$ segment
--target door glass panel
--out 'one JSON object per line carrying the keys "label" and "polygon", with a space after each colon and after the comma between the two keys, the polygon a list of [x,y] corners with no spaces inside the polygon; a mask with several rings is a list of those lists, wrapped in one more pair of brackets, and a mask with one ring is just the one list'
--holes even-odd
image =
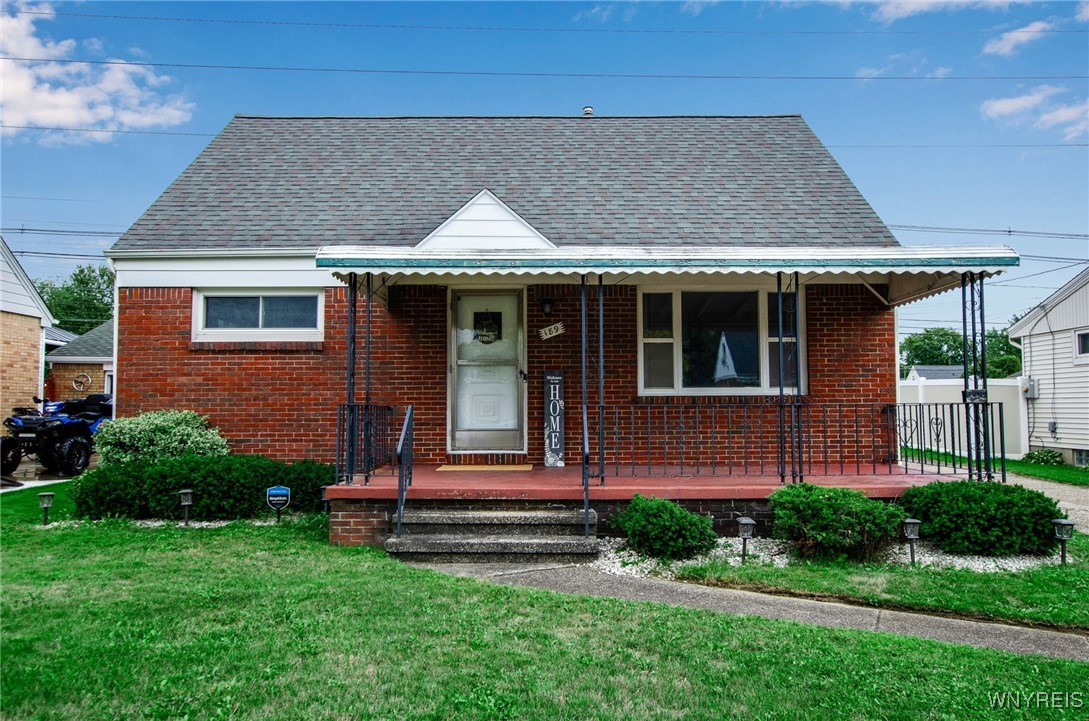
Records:
{"label": "door glass panel", "polygon": [[520,375],[523,339],[520,317],[520,293],[463,294],[456,297],[454,340],[455,347],[452,446],[456,450],[498,451],[503,450],[524,450],[524,432],[523,383]]}

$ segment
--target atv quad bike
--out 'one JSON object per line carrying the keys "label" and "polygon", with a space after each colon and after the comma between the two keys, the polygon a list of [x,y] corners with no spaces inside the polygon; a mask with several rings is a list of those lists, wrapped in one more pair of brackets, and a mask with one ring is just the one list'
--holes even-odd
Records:
{"label": "atv quad bike", "polygon": [[52,402],[34,398],[35,403],[43,403],[43,411],[33,408],[15,408],[13,415],[3,421],[11,435],[0,438],[0,475],[9,475],[17,469],[24,457],[34,456],[47,471],[66,476],[77,475],[87,468],[93,448],[92,437],[106,420],[112,418],[113,396],[108,394],[91,394],[85,398],[61,402]]}

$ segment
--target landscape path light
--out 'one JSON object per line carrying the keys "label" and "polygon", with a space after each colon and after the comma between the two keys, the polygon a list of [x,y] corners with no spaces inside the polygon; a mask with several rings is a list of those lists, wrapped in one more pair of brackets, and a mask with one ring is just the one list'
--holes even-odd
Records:
{"label": "landscape path light", "polygon": [[1067,519],[1053,519],[1055,537],[1059,540],[1061,548],[1061,563],[1065,565],[1067,561],[1066,554],[1066,544],[1073,536],[1075,523]]}
{"label": "landscape path light", "polygon": [[920,538],[920,533],[921,521],[917,519],[908,518],[903,520],[903,527],[905,536],[909,542],[910,564],[915,565],[915,541]]}
{"label": "landscape path light", "polygon": [[752,518],[746,517],[738,517],[739,535],[742,541],[742,554],[741,563],[745,564],[747,553],[747,543],[749,539],[753,538],[754,530],[756,523]]}
{"label": "landscape path light", "polygon": [[48,525],[48,515],[49,509],[53,504],[55,493],[52,492],[38,493],[39,505],[43,513],[43,526]]}
{"label": "landscape path light", "polygon": [[192,499],[193,489],[183,489],[178,492],[179,498],[179,502],[183,509],[184,513],[184,523],[187,527],[189,524],[189,508],[192,504]]}

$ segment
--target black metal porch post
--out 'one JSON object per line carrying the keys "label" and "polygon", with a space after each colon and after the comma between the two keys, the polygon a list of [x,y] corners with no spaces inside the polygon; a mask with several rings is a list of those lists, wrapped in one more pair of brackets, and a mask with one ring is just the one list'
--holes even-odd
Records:
{"label": "black metal porch post", "polygon": [[784,409],[785,399],[783,371],[785,362],[783,350],[783,315],[782,272],[777,272],[776,276],[777,284],[778,328],[778,385],[779,389],[778,410],[778,467],[781,485],[785,485],[786,470],[785,465],[786,461],[785,436],[785,418]]}
{"label": "black metal porch post", "polygon": [[365,354],[365,396],[363,437],[364,449],[364,484],[368,485],[374,462],[373,454],[375,450],[374,435],[375,420],[371,402],[372,375],[371,371],[372,323],[372,302],[373,298],[372,273],[368,272],[366,276]]}
{"label": "black metal porch post", "polygon": [[797,406],[796,437],[797,459],[797,482],[804,482],[804,455],[803,442],[804,438],[803,419],[801,361],[800,333],[799,329],[800,285],[800,275],[796,270],[793,279],[794,300],[792,318],[792,336],[794,340],[795,379]]}
{"label": "black metal porch post", "polygon": [[358,433],[358,418],[355,405],[356,375],[356,357],[358,298],[357,274],[353,272],[348,274],[348,306],[346,397],[346,410],[347,416],[345,445],[346,455],[346,484],[353,484],[356,464]]}
{"label": "black metal porch post", "polygon": [[586,420],[588,412],[588,398],[587,375],[588,368],[587,349],[588,318],[587,313],[587,290],[586,275],[581,275],[581,378],[581,409],[584,432],[586,427]]}
{"label": "black metal porch post", "polygon": [[982,428],[982,453],[981,478],[987,480],[993,480],[993,473],[992,450],[990,440],[990,420],[986,357],[986,330],[984,300],[984,279],[983,275],[976,275],[976,282],[978,287],[979,307],[979,372],[977,380],[977,387],[982,386],[984,404],[979,407],[979,418]]}
{"label": "black metal porch post", "polygon": [[603,276],[598,274],[598,322],[599,342],[598,365],[598,424],[599,456],[599,470],[600,484],[605,485],[605,432],[604,415],[605,411],[604,396],[605,392],[604,363],[605,342],[604,333],[604,303]]}

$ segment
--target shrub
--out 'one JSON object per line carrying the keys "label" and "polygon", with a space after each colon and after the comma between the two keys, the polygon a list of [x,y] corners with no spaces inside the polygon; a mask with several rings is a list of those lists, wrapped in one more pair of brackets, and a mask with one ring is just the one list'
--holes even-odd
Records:
{"label": "shrub", "polygon": [[105,465],[85,473],[74,480],[71,485],[77,516],[95,519],[111,516],[135,518],[182,518],[177,491],[187,488],[194,490],[189,516],[193,520],[215,520],[249,518],[268,510],[264,493],[269,486],[286,485],[292,490],[291,509],[303,512],[321,509],[321,486],[331,484],[334,479],[333,466],[310,461],[300,461],[290,465],[258,455],[228,455],[224,456],[185,456],[165,459],[155,463],[133,463]]}
{"label": "shrub", "polygon": [[870,499],[860,492],[852,489],[822,487],[804,483],[784,487],[772,494],[769,499],[774,516],[773,536],[792,542],[797,553],[804,557],[819,558],[846,558],[865,561],[877,559],[881,552],[897,535],[904,513],[899,507]]}
{"label": "shrub", "polygon": [[331,485],[335,482],[335,466],[331,464],[324,464],[309,460],[302,460],[294,463],[287,467],[283,478],[279,484],[290,487],[292,495],[291,507],[301,512],[317,511],[322,509],[322,486]]}
{"label": "shrub", "polygon": [[188,455],[203,456],[222,456],[230,452],[227,443],[219,434],[218,429],[208,427],[207,419],[192,411],[179,411],[169,410],[148,412],[137,416],[117,419],[104,424],[95,437],[95,448],[99,454],[101,463],[105,465],[119,464],[140,461],[148,462]]}
{"label": "shrub", "polygon": [[189,518],[195,520],[229,520],[253,517],[266,508],[265,489],[274,485],[280,485],[287,469],[286,464],[259,455],[228,455],[211,457],[187,456],[165,460],[148,467],[146,489],[148,509],[154,518],[180,518],[182,512],[179,504],[178,491],[185,487],[193,490],[193,503],[189,510]]}
{"label": "shrub", "polygon": [[123,465],[102,466],[85,472],[71,481],[69,490],[74,502],[76,516],[95,520],[112,516],[119,516],[131,518],[148,518],[145,488],[148,464],[132,463]]}
{"label": "shrub", "polygon": [[1024,455],[1021,460],[1027,463],[1042,465],[1058,466],[1065,465],[1061,451],[1045,448],[1032,451]]}
{"label": "shrub", "polygon": [[615,517],[615,523],[628,537],[628,543],[635,550],[646,555],[667,560],[688,558],[708,551],[716,546],[718,538],[713,529],[710,517],[698,515],[686,510],[676,503],[661,498],[649,498],[636,494],[629,505]]}
{"label": "shrub", "polygon": [[920,536],[934,542],[945,552],[996,556],[1018,554],[1049,554],[1056,546],[1052,520],[1063,516],[1056,502],[1040,492],[1019,486],[989,482],[960,481],[956,482],[938,482],[908,489],[901,498],[901,503],[908,514],[922,521]]}

